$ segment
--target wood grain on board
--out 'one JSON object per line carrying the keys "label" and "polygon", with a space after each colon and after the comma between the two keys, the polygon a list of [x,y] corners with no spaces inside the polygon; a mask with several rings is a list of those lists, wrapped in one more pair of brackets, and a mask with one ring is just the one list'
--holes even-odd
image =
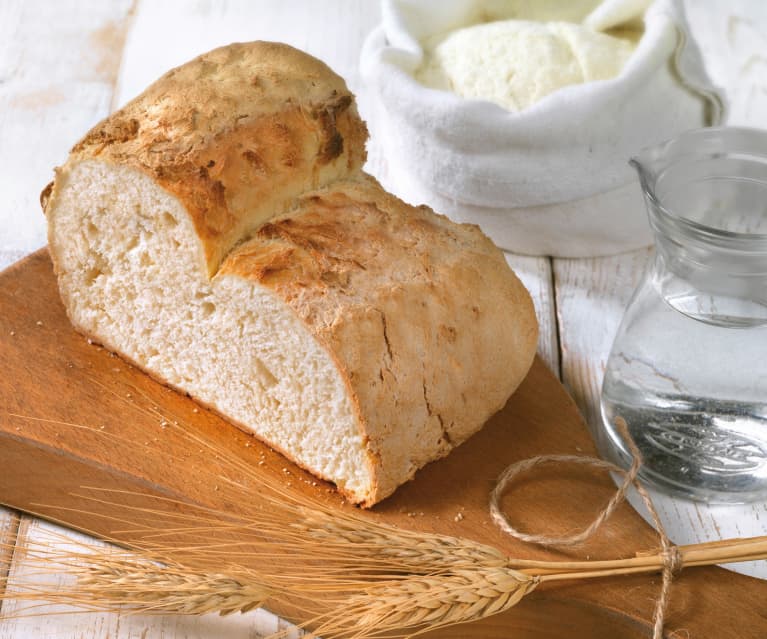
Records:
{"label": "wood grain on board", "polygon": [[[540,358],[508,405],[477,434],[447,457],[424,468],[415,479],[371,511],[361,511],[346,504],[329,485],[322,484],[252,438],[74,332],[61,307],[47,252],[41,251],[0,275],[0,364],[7,373],[0,381],[0,502],[63,521],[68,525],[129,542],[139,533],[115,531],[115,524],[98,513],[125,518],[125,502],[100,504],[86,498],[94,487],[129,490],[128,504],[157,503],[140,494],[159,495],[245,515],[271,506],[261,496],[271,488],[302,494],[323,504],[408,529],[459,535],[496,546],[513,557],[563,557],[559,554],[509,539],[490,523],[487,507],[488,492],[496,476],[509,462],[541,453],[593,452],[590,438],[575,405]],[[542,587],[519,607],[490,620],[438,633],[442,637],[518,637],[561,636],[566,627],[570,636],[639,637],[647,634],[659,580],[646,576]],[[767,584],[717,568],[689,570],[677,579],[668,620],[668,630],[686,628],[690,633],[737,619],[741,623],[722,626],[717,636],[762,639],[767,628]],[[588,521],[614,491],[610,479],[562,467],[556,474],[544,473],[537,482],[523,481],[505,504],[522,525],[558,533]],[[596,538],[578,550],[593,559],[627,556],[657,546],[656,534],[625,504]],[[552,614],[552,610],[572,610],[574,615]],[[184,505],[173,504],[173,513],[184,512]],[[291,615],[290,605],[275,611]],[[252,471],[242,474],[243,459]],[[585,635],[598,625],[601,634]]]}

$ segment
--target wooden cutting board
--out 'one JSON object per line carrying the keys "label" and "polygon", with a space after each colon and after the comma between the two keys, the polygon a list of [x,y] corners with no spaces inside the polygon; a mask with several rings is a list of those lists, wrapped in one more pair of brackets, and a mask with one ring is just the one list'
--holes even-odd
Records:
{"label": "wooden cutting board", "polygon": [[[318,482],[266,446],[74,332],[60,302],[47,250],[40,250],[0,275],[0,502],[63,522],[72,527],[131,541],[131,533],[115,533],[115,523],[94,513],[98,506],[77,496],[95,486],[168,497],[236,513],[244,506],[219,489],[222,476],[232,476],[232,468],[200,447],[199,441],[211,442],[225,458],[247,461],[260,480],[286,491],[308,494],[337,509],[352,509],[326,484]],[[537,359],[528,377],[503,410],[490,420],[483,430],[444,459],[430,465],[394,495],[371,510],[357,514],[404,528],[466,537],[495,546],[514,557],[560,559],[566,556],[597,559],[625,557],[657,546],[657,536],[629,506],[623,505],[595,539],[567,555],[520,543],[501,534],[490,522],[486,502],[495,478],[510,462],[537,454],[554,453],[594,454],[593,446],[582,418],[562,386],[541,361]],[[509,612],[478,622],[438,632],[440,637],[524,638],[649,638],[653,606],[660,586],[659,576],[637,576],[542,587]],[[767,638],[767,583],[715,567],[685,570],[674,582],[666,629],[694,639]],[[582,469],[550,468],[544,473],[519,481],[505,505],[519,527],[556,534],[572,530],[588,522],[615,490],[610,479]],[[125,517],[121,508],[104,503],[101,514]],[[259,499],[257,488],[247,497],[250,509]],[[273,611],[290,616],[290,605]],[[133,495],[131,503],[140,505],[143,498]]]}

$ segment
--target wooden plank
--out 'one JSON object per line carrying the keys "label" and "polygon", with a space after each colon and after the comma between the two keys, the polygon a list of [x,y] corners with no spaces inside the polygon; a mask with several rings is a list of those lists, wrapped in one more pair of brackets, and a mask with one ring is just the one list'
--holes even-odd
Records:
{"label": "wooden plank", "polygon": [[507,261],[531,294],[535,307],[540,329],[538,345],[538,352],[549,368],[555,375],[560,376],[560,365],[558,327],[556,315],[552,269],[552,261],[548,258],[515,255],[509,252],[505,253]]}
{"label": "wooden plank", "polygon": [[45,243],[45,222],[39,208],[39,193],[52,177],[52,168],[63,161],[69,149],[83,132],[108,113],[120,55],[130,0],[120,0],[106,3],[98,0],[54,2],[10,0],[0,3],[0,157],[4,169],[0,173],[0,268]]}
{"label": "wooden plank", "polygon": [[[246,516],[274,506],[260,500],[271,487],[320,501],[330,508],[346,511],[349,507],[330,489],[243,433],[76,334],[64,315],[46,253],[38,253],[0,277],[0,361],[7,375],[0,379],[0,501],[62,518],[71,525],[115,535],[114,525],[84,511],[102,508],[75,495],[88,486],[125,489],[134,492],[172,496]],[[410,482],[370,512],[354,510],[359,515],[407,529],[458,535],[495,546],[511,557],[560,557],[564,554],[533,547],[507,537],[490,523],[486,505],[489,487],[502,468],[512,461],[546,452],[592,452],[591,442],[575,406],[540,359],[511,401],[484,429],[444,459],[427,466]],[[567,628],[572,636],[612,637],[625,631],[627,637],[642,636],[649,624],[656,588],[651,578],[629,578],[540,589],[523,606],[488,621],[440,633],[440,637],[533,637],[544,631],[556,636]],[[763,639],[767,585],[714,568],[691,571],[678,581],[669,617],[669,628],[687,628],[691,633],[736,614],[747,628],[724,627],[718,636]],[[523,484],[508,503],[527,526],[558,532],[570,529],[599,510],[613,490],[608,477],[585,477],[572,469],[564,468],[544,481]],[[657,544],[656,536],[625,504],[606,525],[602,535],[579,549],[590,558],[624,557]],[[124,516],[123,504],[103,505],[105,514]],[[162,415],[183,424],[184,428],[162,428]],[[135,543],[138,533],[123,533]],[[210,442],[214,456],[200,442]],[[291,614],[288,604],[277,611]],[[37,291],[31,300],[24,292]],[[700,605],[688,606],[691,597]],[[244,474],[241,461],[251,470]]]}
{"label": "wooden plank", "polygon": [[[0,595],[4,589],[5,579],[10,569],[13,558],[13,547],[15,543],[19,525],[19,514],[12,510],[0,506]],[[3,613],[3,604],[0,600],[0,613]]]}
{"label": "wooden plank", "polygon": [[[226,637],[230,639],[252,639],[270,634],[280,629],[280,621],[273,615],[261,610],[225,617],[212,614],[195,617],[172,615],[121,615],[102,613],[71,614],[72,609],[65,606],[43,602],[35,605],[34,615],[23,614],[29,603],[10,598],[5,604],[0,622],[0,639],[13,639],[31,637],[76,637],[84,639],[100,639],[107,636],[116,639],[160,639],[164,637],[183,637],[187,639],[206,639],[212,637]],[[21,521],[16,557],[10,573],[10,591],[24,583],[49,588],[62,586],[69,578],[62,573],[41,571],[39,564],[31,560],[25,551],[31,544],[52,544],[59,548],[69,547],[80,552],[92,548],[104,549],[108,546],[89,537],[25,515]]]}
{"label": "wooden plank", "polygon": [[374,0],[340,0],[320,3],[295,0],[287,0],[277,3],[272,0],[211,0],[194,3],[177,0],[154,2],[140,1],[125,47],[124,59],[117,88],[117,102],[121,104],[135,96],[165,71],[211,49],[235,41],[269,40],[284,42],[301,49],[323,60],[344,78],[359,98],[364,92],[358,68],[359,51],[365,37],[379,21],[379,3]]}
{"label": "wooden plank", "polygon": [[648,248],[613,257],[588,259],[555,259],[553,266],[562,363],[562,380],[589,424],[593,425],[599,422],[600,416],[598,400],[605,366],[613,340],[623,313],[651,253]]}
{"label": "wooden plank", "polygon": [[17,84],[59,83],[63,85],[80,82],[101,82],[112,85],[118,72],[126,25],[125,21],[131,9],[132,0],[117,0],[107,3],[96,0],[69,0],[52,3],[42,0],[5,0],[0,5],[0,76],[5,86]]}

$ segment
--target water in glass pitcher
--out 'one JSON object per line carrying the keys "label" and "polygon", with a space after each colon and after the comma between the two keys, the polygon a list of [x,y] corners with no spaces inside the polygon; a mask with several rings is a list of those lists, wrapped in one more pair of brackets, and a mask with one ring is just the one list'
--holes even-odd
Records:
{"label": "water in glass pitcher", "polygon": [[737,502],[763,498],[767,489],[767,329],[764,325],[745,327],[740,322],[730,326],[702,321],[681,312],[666,303],[659,303],[658,281],[651,277],[638,291],[621,327],[609,360],[603,385],[601,406],[604,428],[599,435],[602,452],[626,465],[628,457],[620,435],[614,431],[615,417],[623,417],[644,458],[643,474],[650,482],[675,493],[710,501]]}

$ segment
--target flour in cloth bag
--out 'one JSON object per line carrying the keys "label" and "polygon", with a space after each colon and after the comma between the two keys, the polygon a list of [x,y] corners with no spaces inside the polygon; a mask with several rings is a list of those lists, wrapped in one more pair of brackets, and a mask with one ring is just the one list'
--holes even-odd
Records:
{"label": "flour in cloth bag", "polygon": [[634,37],[617,37],[569,22],[541,22],[526,20],[504,20],[476,25],[431,37],[424,42],[424,61],[415,73],[416,79],[427,87],[451,91],[463,97],[485,99],[511,111],[521,111],[564,86],[613,78],[619,74],[635,48],[636,32],[626,32]]}

